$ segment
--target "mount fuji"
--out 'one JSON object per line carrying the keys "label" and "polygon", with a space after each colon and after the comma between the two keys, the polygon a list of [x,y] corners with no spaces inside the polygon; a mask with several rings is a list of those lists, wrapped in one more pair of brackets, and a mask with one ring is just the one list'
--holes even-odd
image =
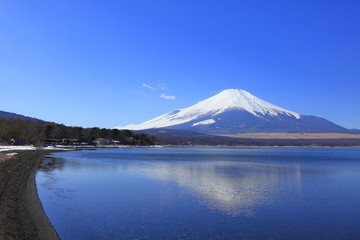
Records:
{"label": "mount fuji", "polygon": [[140,124],[135,125],[133,124],[122,127],[115,127],[118,129],[141,130],[158,129],[162,128],[180,130],[210,134],[227,134],[250,133],[350,133],[352,130],[347,129],[320,117],[303,115],[274,105],[255,96],[244,90],[236,89],[229,89],[221,92],[216,95],[187,108],[175,110]]}

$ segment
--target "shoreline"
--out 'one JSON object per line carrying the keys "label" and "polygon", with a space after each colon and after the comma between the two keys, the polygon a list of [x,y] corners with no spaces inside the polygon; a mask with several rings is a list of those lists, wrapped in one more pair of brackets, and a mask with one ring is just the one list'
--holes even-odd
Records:
{"label": "shoreline", "polygon": [[35,180],[35,175],[38,167],[43,157],[47,154],[55,151],[37,150],[31,150],[29,151],[15,151],[18,153],[14,156],[0,161],[0,239],[23,239],[54,240],[59,239],[57,234],[45,213],[38,195]]}

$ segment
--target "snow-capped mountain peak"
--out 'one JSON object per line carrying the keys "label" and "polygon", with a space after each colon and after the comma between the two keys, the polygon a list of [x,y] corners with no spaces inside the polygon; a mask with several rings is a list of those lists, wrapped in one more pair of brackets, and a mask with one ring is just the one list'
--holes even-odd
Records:
{"label": "snow-capped mountain peak", "polygon": [[249,113],[254,116],[260,118],[266,116],[278,116],[279,114],[298,119],[300,119],[301,115],[274,105],[255,96],[244,90],[238,89],[228,89],[221,92],[216,95],[187,108],[175,110],[138,125],[130,125],[123,127],[116,127],[120,129],[139,130],[155,128],[163,128],[192,122],[192,126],[210,125],[216,123],[216,119],[215,116],[226,112],[235,110]]}
{"label": "snow-capped mountain peak", "polygon": [[298,114],[276,106],[257,97],[244,90],[238,89],[227,89],[214,96],[199,103],[189,108],[188,109],[201,111],[205,113],[211,113],[215,115],[219,114],[225,111],[233,109],[246,111],[258,117],[261,117],[261,115],[271,115],[275,116],[279,114],[279,113],[300,118],[300,114]]}

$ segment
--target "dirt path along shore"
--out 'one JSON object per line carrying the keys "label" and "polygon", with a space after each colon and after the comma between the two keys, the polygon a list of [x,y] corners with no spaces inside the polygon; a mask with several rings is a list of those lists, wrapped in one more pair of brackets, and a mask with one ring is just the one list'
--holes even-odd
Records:
{"label": "dirt path along shore", "polygon": [[18,154],[11,158],[0,161],[0,240],[25,239],[39,239],[54,240],[59,239],[43,210],[42,206],[37,194],[35,182],[35,174],[42,157],[50,151],[18,151]]}

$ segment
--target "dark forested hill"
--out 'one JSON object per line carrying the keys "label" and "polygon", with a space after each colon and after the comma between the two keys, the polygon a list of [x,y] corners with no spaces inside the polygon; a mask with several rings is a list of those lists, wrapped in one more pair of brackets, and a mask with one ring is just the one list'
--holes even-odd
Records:
{"label": "dark forested hill", "polygon": [[146,134],[140,133],[137,134],[127,130],[122,131],[115,129],[109,129],[93,127],[93,128],[71,127],[51,122],[48,122],[33,118],[17,114],[0,111],[0,142],[6,143],[31,144],[38,144],[36,145],[54,143],[77,143],[94,144],[97,139],[105,139],[105,142],[115,142],[120,144],[135,145],[149,145],[154,144],[155,140],[154,138]]}
{"label": "dark forested hill", "polygon": [[0,112],[0,118],[11,118],[16,119],[29,120],[42,121],[42,120],[26,116],[19,114],[9,112],[1,111]]}

